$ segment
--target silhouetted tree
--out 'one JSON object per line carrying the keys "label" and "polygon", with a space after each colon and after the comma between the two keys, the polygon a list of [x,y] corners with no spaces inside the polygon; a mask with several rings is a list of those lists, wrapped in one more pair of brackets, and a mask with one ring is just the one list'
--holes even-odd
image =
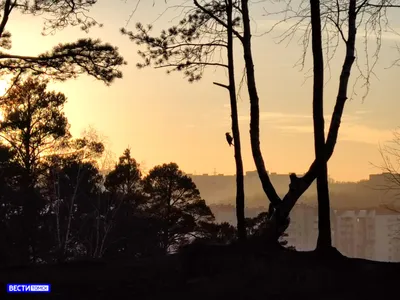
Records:
{"label": "silhouetted tree", "polygon": [[145,210],[147,198],[143,192],[143,184],[141,176],[141,172],[139,164],[131,156],[130,150],[126,149],[113,170],[108,173],[105,179],[105,188],[109,191],[107,194],[109,198],[113,221],[109,239],[111,242],[105,253],[106,256],[131,257],[136,257],[157,254],[160,249],[158,236],[161,226],[161,221],[156,218],[149,216]]}
{"label": "silhouetted tree", "polygon": [[[178,25],[162,31],[161,35],[155,38],[148,35],[152,26],[145,27],[140,23],[136,24],[137,34],[121,29],[123,34],[127,34],[130,39],[138,44],[147,46],[147,51],[139,51],[139,55],[144,59],[144,63],[137,63],[138,68],[142,68],[153,64],[157,68],[168,68],[168,74],[172,71],[183,71],[189,82],[195,82],[200,80],[206,67],[215,66],[226,68],[228,72],[229,85],[214,82],[214,84],[225,88],[229,91],[232,123],[232,130],[234,142],[234,152],[236,167],[236,210],[238,231],[240,240],[245,240],[246,236],[244,221],[245,216],[244,211],[245,206],[244,199],[243,167],[236,97],[236,88],[234,70],[233,43],[233,37],[239,35],[235,28],[239,23],[240,19],[234,9],[238,5],[236,0],[219,1],[205,2],[201,4],[197,1],[193,1],[195,8],[191,8],[180,21]],[[216,60],[214,56],[216,50],[226,50],[227,58],[227,63]]]}
{"label": "silhouetted tree", "polygon": [[28,78],[24,81],[16,81],[7,94],[0,99],[0,106],[3,112],[4,117],[0,124],[0,136],[10,145],[15,149],[17,160],[23,170],[20,183],[24,193],[23,200],[24,230],[27,247],[31,247],[31,252],[34,253],[34,234],[35,228],[38,228],[38,220],[40,209],[43,208],[43,202],[40,201],[41,197],[35,191],[35,185],[42,170],[41,162],[46,154],[46,152],[60,144],[64,139],[69,137],[68,126],[67,120],[62,110],[67,98],[62,93],[46,92],[47,82],[32,78]]}
{"label": "silhouetted tree", "polygon": [[142,210],[132,207],[131,202],[123,202],[115,216],[114,224],[108,238],[109,242],[106,247],[103,256],[107,258],[121,258],[128,259],[144,257],[151,257],[165,254],[165,250],[160,247],[160,242],[159,233],[162,228],[162,224],[161,220],[154,216],[151,216]]}
{"label": "silhouetted tree", "polygon": [[[393,211],[399,214],[400,210],[400,202],[398,198],[400,187],[400,175],[399,171],[400,155],[400,127],[393,131],[393,139],[385,144],[384,146],[379,148],[383,164],[376,166],[382,170],[382,177],[383,179],[378,186],[373,186],[372,188],[386,194],[391,201],[388,203],[380,203],[380,204]],[[400,231],[399,229],[395,237],[400,238]]]}
{"label": "silhouetted tree", "polygon": [[[102,143],[93,139],[84,136],[83,138],[71,139],[65,142],[59,152],[47,157],[46,162],[47,171],[42,180],[42,192],[46,197],[51,207],[50,211],[54,217],[57,249],[56,252],[59,260],[63,260],[71,254],[71,245],[80,241],[77,236],[79,230],[75,228],[80,226],[81,222],[88,223],[93,223],[96,206],[103,180],[96,166],[96,159],[104,152],[104,147]],[[95,216],[100,218],[99,214]]]}
{"label": "silhouetted tree", "polygon": [[313,117],[314,133],[315,157],[318,168],[317,184],[318,206],[318,229],[319,233],[317,243],[317,250],[325,251],[332,247],[331,229],[330,220],[330,205],[329,200],[328,177],[327,162],[325,158],[325,138],[324,115],[323,105],[324,95],[324,64],[322,44],[320,0],[310,0],[311,16],[312,40],[313,63],[314,67],[313,72],[313,78],[314,82],[313,91]]}
{"label": "silhouetted tree", "polygon": [[[357,28],[362,27],[367,31],[364,36],[366,48],[372,35],[376,35],[374,41],[377,46],[377,51],[372,62],[367,64],[367,71],[363,73],[359,67],[361,74],[357,79],[363,79],[368,93],[370,82],[370,77],[379,57],[378,53],[381,47],[381,38],[382,28],[389,28],[387,17],[387,10],[394,7],[400,7],[396,4],[383,1],[374,2],[350,0],[348,1],[324,1],[321,5],[321,17],[324,22],[322,34],[324,35],[323,44],[323,48],[327,50],[328,62],[332,59],[341,40],[345,43],[345,55],[339,81],[338,91],[329,129],[325,144],[325,158],[327,162],[332,155],[336,144],[344,108],[348,96],[348,84],[353,64],[355,60],[355,44]],[[293,26],[282,35],[283,39],[293,37],[299,29],[306,28],[304,35],[304,53],[302,54],[301,63],[303,66],[306,56],[305,54],[310,44],[309,41],[311,26],[309,26],[310,18],[310,5],[303,1],[299,2],[297,7],[293,5],[293,1],[281,1],[287,6],[282,11],[286,15],[277,23],[295,21],[295,25]],[[316,159],[314,160],[309,169],[301,178],[294,177],[294,184],[290,187],[288,192],[283,198],[281,202],[275,200],[274,206],[278,213],[273,216],[287,216],[299,198],[308,188],[316,177],[318,168]],[[327,211],[325,207],[325,217]]]}
{"label": "silhouetted tree", "polygon": [[144,190],[148,198],[148,211],[150,215],[162,220],[162,230],[159,232],[160,236],[160,246],[165,252],[178,245],[186,242],[190,235],[193,235],[197,228],[199,223],[206,221],[210,222],[215,219],[210,209],[201,198],[198,190],[190,177],[184,175],[175,162],[154,167],[144,179]]}
{"label": "silhouetted tree", "polygon": [[126,149],[123,154],[119,159],[119,163],[115,167],[115,169],[108,173],[106,177],[105,183],[105,187],[111,192],[116,194],[129,195],[136,194],[141,191],[142,187],[141,178],[141,172],[139,168],[139,165],[134,158],[131,157],[130,149]]}
{"label": "silhouetted tree", "polygon": [[[355,60],[355,48],[356,26],[362,26],[376,34],[377,51],[379,51],[381,43],[380,35],[382,27],[389,28],[386,16],[387,9],[400,6],[395,3],[384,1],[373,2],[349,0],[350,1],[323,1],[321,15],[325,23],[323,27],[326,34],[326,44],[334,43],[335,50],[341,38],[345,43],[346,51],[340,79],[336,104],[332,116],[329,130],[325,144],[325,158],[327,162],[332,155],[336,144],[342,115],[347,98],[348,83],[352,66]],[[242,32],[234,28],[233,33],[239,40],[243,47],[248,90],[250,101],[250,129],[252,153],[263,189],[271,203],[269,209],[269,217],[275,226],[271,226],[271,230],[284,229],[290,212],[299,198],[309,187],[317,176],[318,170],[316,159],[311,165],[308,171],[299,179],[294,173],[290,177],[291,183],[285,196],[281,199],[276,192],[275,188],[272,184],[266,169],[260,146],[259,113],[259,100],[255,78],[253,57],[252,57],[250,16],[248,0],[244,0],[239,3],[234,3],[234,7],[241,15],[239,26]],[[287,4],[284,18],[279,23],[297,18],[296,23],[281,37],[292,37],[298,28],[307,22],[304,44],[305,50],[309,46],[310,27],[310,5],[301,0],[297,11],[294,7],[292,1],[279,1]],[[156,67],[162,67],[166,57],[175,52],[174,44],[168,44],[168,39],[162,39],[161,50],[148,54],[140,53],[145,59],[144,65],[148,65],[155,58]],[[175,66],[177,70],[195,69],[199,68],[198,63],[191,63],[189,53],[184,50],[190,46],[191,40],[187,40],[188,45],[183,45],[184,48]],[[368,88],[372,69],[376,64],[379,55],[375,55],[375,59],[371,67],[366,74],[362,73],[360,77],[364,79]],[[179,29],[174,26],[164,37],[176,34]],[[213,18],[217,23],[223,27],[227,28],[227,24],[221,19]],[[150,37],[148,45],[155,45],[160,41]],[[196,53],[195,57],[208,59],[201,51]],[[194,80],[199,79],[195,76],[190,77],[191,72],[187,72],[188,77]],[[202,6],[195,0],[194,4],[198,9]],[[278,239],[282,232],[276,232],[274,237]],[[219,2],[212,2],[218,7],[222,7]],[[322,218],[321,222],[327,224],[326,219]],[[306,55],[302,55],[303,63]],[[371,35],[366,34],[365,40]],[[213,17],[211,13],[207,16]],[[295,14],[294,18],[291,14]]]}
{"label": "silhouetted tree", "polygon": [[[18,74],[29,72],[35,75],[42,74],[48,75],[60,80],[76,77],[77,75],[85,73],[105,82],[106,84],[110,84],[115,78],[122,78],[122,73],[117,68],[126,63],[118,53],[118,49],[108,44],[101,43],[100,40],[86,39],[81,39],[73,43],[60,44],[54,47],[51,51],[36,56],[22,55],[0,52],[0,75],[11,74],[9,73]],[[0,47],[7,50],[11,49],[11,33],[5,30],[7,24],[13,12],[18,12],[34,16],[43,15],[47,16],[43,31],[45,33],[53,33],[68,26],[81,26],[82,30],[88,31],[91,26],[100,25],[92,18],[87,16],[86,12],[88,8],[94,5],[97,1],[87,0],[80,1],[72,0],[66,0],[56,1],[42,0],[38,1],[34,0],[21,1],[3,0],[0,7],[3,11],[0,23]]]}
{"label": "silhouetted tree", "polygon": [[21,256],[21,246],[23,229],[21,225],[22,208],[22,202],[20,201],[22,194],[20,186],[22,170],[16,159],[16,151],[8,146],[0,143],[0,265],[9,265],[15,263]]}
{"label": "silhouetted tree", "polygon": [[0,131],[1,137],[15,149],[20,164],[25,170],[27,175],[32,184],[37,180],[39,165],[43,156],[69,138],[69,125],[63,111],[63,107],[67,100],[64,94],[60,93],[46,91],[47,86],[47,82],[30,77],[23,81],[19,81],[15,83],[7,94],[0,99],[0,107],[3,113],[3,119],[0,123]]}
{"label": "silhouetted tree", "polygon": [[[89,159],[99,169],[102,174],[106,174],[110,172],[114,168],[116,159],[115,158],[115,154],[111,151],[110,147],[109,138],[100,132],[92,126],[87,126],[89,127],[83,130],[80,137],[85,139],[87,144],[92,145],[91,148],[96,151],[85,152],[87,157],[86,160]],[[89,157],[88,154],[92,154]]]}
{"label": "silhouetted tree", "polygon": [[[247,235],[258,243],[259,238],[259,237],[264,238],[269,233],[269,227],[272,226],[271,222],[268,218],[268,212],[261,212],[256,217],[252,218],[246,218],[246,225]],[[286,226],[278,231],[283,233],[279,238],[279,245],[286,246],[288,242],[284,238],[288,236],[284,231],[286,230],[289,224],[289,219],[287,222],[284,226]],[[267,243],[271,242],[271,239],[265,238],[265,241],[260,241],[259,243]]]}
{"label": "silhouetted tree", "polygon": [[[251,117],[250,126],[251,143],[252,153],[263,188],[266,194],[274,207],[277,207],[281,202],[270,180],[266,170],[260,148],[259,129],[259,100],[257,92],[254,70],[254,66],[251,49],[251,40],[250,17],[247,0],[236,2],[228,1],[207,3],[201,4],[195,0],[194,5],[202,15],[182,20],[181,24],[192,23],[195,25],[183,30],[178,27],[173,27],[168,32],[163,32],[160,38],[156,38],[148,37],[147,32],[140,23],[137,27],[139,34],[135,36],[129,32],[131,39],[136,40],[139,44],[144,43],[148,45],[149,49],[148,53],[138,52],[145,60],[145,64],[138,64],[139,67],[149,65],[153,59],[157,68],[165,65],[174,67],[174,70],[184,70],[191,81],[198,80],[201,76],[195,74],[207,65],[222,65],[218,63],[208,61],[211,50],[221,42],[220,34],[218,33],[211,37],[211,43],[204,45],[200,44],[195,50],[198,51],[189,50],[193,39],[200,38],[200,33],[195,30],[206,21],[211,20],[228,32],[227,39],[231,39],[233,35],[238,38],[243,47],[246,70],[248,90],[251,106],[250,113]],[[238,211],[243,210],[239,215],[240,221],[238,225],[242,224],[240,232],[241,237],[245,235],[244,220],[244,205],[239,202],[237,206]],[[281,224],[285,224],[291,207],[285,215],[284,213],[274,214],[280,224],[276,227],[282,228]],[[183,41],[177,51],[176,46],[177,38],[181,38],[182,35]],[[241,16],[231,20],[233,6],[236,13]],[[177,58],[176,62],[171,63],[166,59],[173,55]],[[233,63],[233,59],[232,52],[229,51],[228,63]],[[243,33],[239,33],[234,27],[240,25]],[[195,34],[189,39],[185,39],[187,31],[190,34]],[[231,100],[231,108],[236,106]],[[277,232],[276,239],[282,234]],[[232,27],[228,25],[227,21],[231,22]],[[231,115],[234,119],[234,108]],[[236,143],[235,131],[234,130],[234,138]],[[230,80],[230,84],[234,83]]]}
{"label": "silhouetted tree", "polygon": [[55,209],[57,220],[60,224],[57,232],[61,233],[59,244],[61,247],[60,259],[64,259],[68,252],[73,251],[79,244],[84,249],[86,254],[93,249],[94,239],[100,240],[100,233],[96,229],[96,221],[100,220],[106,209],[107,204],[100,195],[100,185],[102,181],[102,177],[99,173],[98,169],[89,162],[71,161],[67,161],[61,170],[57,175],[58,179],[58,188],[59,194]]}
{"label": "silhouetted tree", "polygon": [[400,188],[400,178],[398,170],[399,170],[400,154],[400,128],[393,131],[393,136],[392,140],[386,143],[381,147],[379,149],[381,157],[383,164],[377,167],[381,169],[383,173],[384,180],[378,188],[384,190],[393,192],[393,194],[397,196]]}
{"label": "silhouetted tree", "polygon": [[9,146],[0,143],[0,194],[1,204],[0,209],[1,220],[5,220],[14,209],[8,205],[14,205],[17,203],[10,202],[13,197],[11,197],[14,193],[18,191],[19,187],[20,179],[22,172],[22,168],[17,162],[16,155],[16,151]]}
{"label": "silhouetted tree", "polygon": [[200,222],[199,227],[199,232],[196,237],[196,240],[202,240],[211,242],[216,243],[224,244],[228,244],[236,240],[238,235],[237,233],[237,229],[233,226],[227,222],[219,223],[204,222]]}

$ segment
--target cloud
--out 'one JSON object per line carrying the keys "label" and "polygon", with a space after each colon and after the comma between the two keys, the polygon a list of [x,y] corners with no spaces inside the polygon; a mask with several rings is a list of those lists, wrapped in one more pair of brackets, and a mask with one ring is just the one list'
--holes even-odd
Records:
{"label": "cloud", "polygon": [[[339,132],[339,141],[348,141],[364,143],[376,145],[380,142],[384,142],[388,141],[392,139],[392,132],[388,130],[381,130],[362,125],[347,125],[345,124],[340,127]],[[284,133],[295,133],[299,134],[303,133],[308,134],[313,134],[313,126],[304,126],[283,125],[279,126],[273,126]],[[326,127],[326,132],[328,131],[328,127]]]}
{"label": "cloud", "polygon": [[[289,123],[293,122],[306,121],[312,118],[310,117],[312,116],[294,114],[290,114],[277,112],[260,112],[260,121],[264,121],[278,123]],[[249,114],[247,115],[240,115],[239,117],[239,121],[242,122],[249,122],[250,120],[250,116]]]}
{"label": "cloud", "polygon": [[304,125],[296,125],[298,126],[290,125],[279,125],[274,127],[284,132],[285,133],[313,133],[313,128],[311,124],[310,126]]}
{"label": "cloud", "polygon": [[372,112],[369,110],[357,110],[359,111],[355,111],[355,114],[360,115],[368,114]]}
{"label": "cloud", "polygon": [[[295,125],[308,124],[312,124],[312,115],[296,114],[285,113],[277,112],[260,112],[260,121],[262,121],[277,124]],[[342,122],[354,122],[360,120],[361,116],[357,116],[345,114],[342,117]],[[239,115],[239,122],[250,122],[250,114],[246,115]],[[330,123],[331,115],[326,115],[324,117],[326,123]]]}
{"label": "cloud", "polygon": [[[352,114],[344,114],[339,132],[339,141],[349,141],[365,143],[377,145],[380,142],[388,141],[392,139],[392,130],[381,130],[363,124],[363,120],[370,111],[360,110]],[[313,129],[312,116],[310,115],[285,113],[279,112],[260,112],[260,121],[263,122],[285,134],[313,134]],[[325,131],[328,132],[332,115],[325,115]],[[250,116],[248,115],[241,115],[239,118],[240,122],[249,122]]]}
{"label": "cloud", "polygon": [[[353,123],[354,119],[348,118],[347,122],[342,118],[342,124],[339,130],[339,141],[349,141],[372,144],[376,145],[380,142],[383,142],[391,140],[393,134],[391,130],[382,130],[374,128],[361,124]],[[277,124],[273,126],[275,128],[284,133],[293,134],[313,134],[313,124],[307,125],[302,124],[294,125]],[[326,118],[325,121],[325,132],[327,133],[329,129],[330,119]]]}
{"label": "cloud", "polygon": [[347,126],[345,125],[341,126],[339,133],[339,140],[343,140],[359,142],[367,143],[376,145],[380,142],[385,142],[393,138],[393,132],[390,130],[382,130],[374,128],[369,127],[361,124],[351,124]]}

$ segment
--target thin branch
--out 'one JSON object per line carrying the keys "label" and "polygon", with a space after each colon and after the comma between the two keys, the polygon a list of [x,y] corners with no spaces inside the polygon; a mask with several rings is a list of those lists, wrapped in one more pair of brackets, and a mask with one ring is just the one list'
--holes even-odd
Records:
{"label": "thin branch", "polygon": [[228,68],[228,66],[226,64],[218,63],[198,62],[191,62],[193,61],[185,63],[179,64],[170,64],[159,66],[154,66],[155,69],[169,67],[177,67],[194,65],[211,66],[218,66],[226,68]]}
{"label": "thin branch", "polygon": [[4,30],[9,18],[11,11],[15,5],[16,4],[16,0],[11,6],[11,0],[6,0],[5,4],[4,5],[4,9],[3,16],[2,20],[0,24],[0,37],[2,37]]}
{"label": "thin branch", "polygon": [[[225,28],[228,28],[228,25],[214,14],[199,4],[197,0],[193,0],[194,3],[196,7],[197,7],[205,13],[209,15],[211,17],[217,22]],[[243,41],[243,36],[238,32],[234,29],[232,27],[232,32],[242,43]]]}
{"label": "thin branch", "polygon": [[227,85],[216,82],[213,82],[213,84],[227,89],[229,90],[229,86]]}

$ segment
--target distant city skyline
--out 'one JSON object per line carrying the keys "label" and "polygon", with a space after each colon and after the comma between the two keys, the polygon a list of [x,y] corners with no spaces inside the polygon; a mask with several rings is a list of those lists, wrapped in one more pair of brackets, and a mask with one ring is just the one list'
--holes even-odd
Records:
{"label": "distant city skyline", "polygon": [[[370,174],[366,180],[355,182],[344,182],[331,180],[329,186],[331,205],[332,208],[360,208],[364,209],[390,203],[398,206],[400,203],[396,189],[388,189],[394,187],[390,177],[387,176],[388,173],[380,173],[376,174]],[[236,182],[234,175],[199,175],[187,174],[193,181],[199,190],[202,197],[209,204],[235,204],[236,190],[235,188]],[[257,172],[247,172],[244,178],[245,196],[245,203],[246,207],[251,208],[262,206],[267,207],[269,202],[262,188]],[[277,193],[282,197],[287,193],[290,180],[288,174],[270,173],[270,179],[275,188]],[[307,204],[317,203],[317,194],[315,180],[300,198],[298,202]]]}
{"label": "distant city skyline", "polygon": [[[220,173],[216,171],[215,171],[211,173],[207,173],[185,172],[187,176],[236,176],[236,174],[235,173],[229,174]],[[362,179],[352,181],[352,180],[347,181],[343,181],[337,180],[330,175],[328,174],[329,179],[338,182],[343,182],[356,183],[365,180],[369,180],[371,176],[378,175],[384,175],[388,173],[382,172],[376,172],[374,173],[370,173],[364,178],[360,178]],[[267,171],[269,175],[289,176],[292,173],[296,173],[297,176],[301,176],[305,174],[303,173],[289,172],[286,173],[274,172]],[[258,176],[257,170],[250,170],[244,172],[244,176],[252,175],[256,175]]]}

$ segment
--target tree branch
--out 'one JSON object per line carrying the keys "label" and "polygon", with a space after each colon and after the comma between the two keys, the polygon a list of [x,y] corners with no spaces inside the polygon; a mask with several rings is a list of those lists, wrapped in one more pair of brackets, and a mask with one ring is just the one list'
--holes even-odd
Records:
{"label": "tree branch", "polygon": [[154,66],[155,69],[159,68],[172,67],[177,67],[194,65],[211,66],[218,66],[226,68],[228,68],[229,67],[225,64],[219,63],[201,62],[196,62],[190,61],[190,62],[179,64],[171,64],[159,66]]}
{"label": "tree branch", "polygon": [[11,5],[11,0],[6,0],[6,1],[4,5],[4,9],[3,16],[2,20],[0,24],[0,38],[2,37],[5,27],[8,21],[9,16],[12,10],[15,6],[16,5],[16,1],[12,4]]}
{"label": "tree branch", "polygon": [[34,75],[43,74],[62,80],[75,77],[79,74],[86,73],[109,84],[116,78],[122,78],[122,72],[117,69],[119,66],[127,64],[119,54],[117,48],[107,44],[102,44],[99,40],[85,39],[81,39],[76,42],[57,45],[51,52],[47,52],[38,56],[29,56],[9,54],[0,51],[0,71],[7,72],[20,72],[31,71]]}
{"label": "tree branch", "polygon": [[193,43],[182,43],[174,45],[168,46],[165,48],[170,50],[176,48],[188,46],[189,47],[200,47],[198,48],[207,47],[225,47],[226,49],[227,45],[226,44],[218,43],[210,42],[212,43],[206,43],[200,44],[202,43],[197,44]]}
{"label": "tree branch", "polygon": [[[222,20],[216,16],[211,12],[198,3],[198,1],[197,0],[193,0],[194,3],[196,7],[197,7],[205,13],[211,17],[217,22],[225,28],[228,28],[228,25]],[[232,27],[232,32],[239,40],[243,42],[243,36],[238,32],[234,29]]]}
{"label": "tree branch", "polygon": [[229,90],[229,86],[227,85],[216,82],[213,82],[213,84],[227,89]]}

